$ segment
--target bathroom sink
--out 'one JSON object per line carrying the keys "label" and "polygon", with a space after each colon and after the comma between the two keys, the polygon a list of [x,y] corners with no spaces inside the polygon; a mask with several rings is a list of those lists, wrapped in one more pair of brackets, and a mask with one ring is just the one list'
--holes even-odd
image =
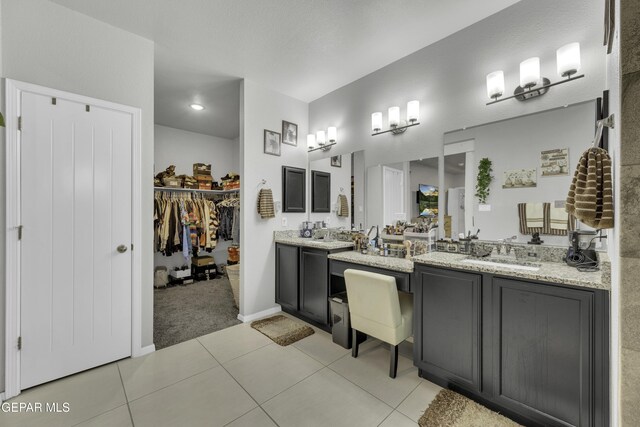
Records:
{"label": "bathroom sink", "polygon": [[490,257],[491,258],[468,258],[463,261],[464,263],[497,267],[506,268],[515,270],[536,271],[540,270],[540,264],[509,259],[494,258]]}

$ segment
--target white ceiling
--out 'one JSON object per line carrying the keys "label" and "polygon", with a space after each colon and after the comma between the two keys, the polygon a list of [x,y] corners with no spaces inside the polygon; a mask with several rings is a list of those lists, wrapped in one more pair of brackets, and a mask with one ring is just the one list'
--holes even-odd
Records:
{"label": "white ceiling", "polygon": [[[156,45],[156,122],[163,124],[218,136],[233,137],[238,136],[238,82],[233,79],[247,78],[272,89],[307,102],[314,100],[509,6],[519,0],[451,0],[185,0],[179,1],[157,0],[51,0],[57,3],[154,41]],[[198,98],[207,103],[207,113],[197,116],[186,114],[185,105]],[[235,95],[235,104],[227,106]]]}

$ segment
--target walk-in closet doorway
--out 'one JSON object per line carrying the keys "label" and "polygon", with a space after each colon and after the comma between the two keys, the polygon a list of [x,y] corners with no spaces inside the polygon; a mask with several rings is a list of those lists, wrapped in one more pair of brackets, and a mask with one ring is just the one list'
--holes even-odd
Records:
{"label": "walk-in closet doorway", "polygon": [[240,80],[192,74],[188,67],[176,65],[174,61],[157,61],[156,66],[155,95],[154,160],[154,344],[157,350],[176,345],[242,323],[238,319],[239,310],[240,214],[240,149],[239,144]]}
{"label": "walk-in closet doorway", "polygon": [[6,80],[7,180],[6,210],[7,214],[6,259],[7,276],[6,381],[6,399],[27,388],[120,359],[141,353],[140,251],[132,249],[140,247],[140,109],[125,106],[16,81]]}

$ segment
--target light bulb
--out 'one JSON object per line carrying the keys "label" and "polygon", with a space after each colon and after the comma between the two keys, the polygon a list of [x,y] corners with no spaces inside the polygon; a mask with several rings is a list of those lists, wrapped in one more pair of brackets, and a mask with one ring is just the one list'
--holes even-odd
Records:
{"label": "light bulb", "polygon": [[419,101],[415,100],[407,102],[407,121],[410,123],[417,122],[419,117]]}
{"label": "light bulb", "polygon": [[503,95],[505,88],[504,75],[503,71],[495,71],[491,73],[486,76],[487,94],[490,99],[496,99]]}
{"label": "light bulb", "polygon": [[400,112],[399,107],[395,106],[394,107],[390,107],[388,110],[389,124],[390,127],[397,127],[399,124],[399,120]]}
{"label": "light bulb", "polygon": [[327,133],[329,142],[331,143],[335,143],[337,139],[337,128],[335,127],[329,127]]}
{"label": "light bulb", "polygon": [[523,88],[529,88],[536,85],[540,82],[540,59],[537,57],[532,57],[520,63],[520,86]]}
{"label": "light bulb", "polygon": [[376,112],[372,114],[372,131],[374,132],[378,132],[381,130],[382,126],[382,113],[380,112]]}
{"label": "light bulb", "polygon": [[557,72],[562,77],[569,77],[579,71],[581,67],[580,48],[580,44],[576,42],[563,46],[557,50]]}
{"label": "light bulb", "polygon": [[308,149],[314,149],[316,146],[316,140],[315,135],[311,134],[310,134],[308,135],[307,136],[307,143]]}
{"label": "light bulb", "polygon": [[205,107],[199,104],[194,104],[196,103],[190,105],[190,106],[193,110],[200,111],[204,110],[205,108]]}

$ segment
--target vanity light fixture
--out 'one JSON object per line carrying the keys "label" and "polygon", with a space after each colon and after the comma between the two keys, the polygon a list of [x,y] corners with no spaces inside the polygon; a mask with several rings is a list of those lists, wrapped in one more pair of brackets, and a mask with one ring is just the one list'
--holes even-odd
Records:
{"label": "vanity light fixture", "polygon": [[190,105],[190,106],[193,110],[200,111],[204,110],[205,108],[205,107],[199,104],[194,104],[196,103]]}
{"label": "vanity light fixture", "polygon": [[308,134],[307,139],[308,152],[311,152],[319,150],[326,151],[330,150],[332,146],[336,145],[337,141],[337,127],[329,127],[327,130],[326,135],[324,130],[319,131],[315,134]]}
{"label": "vanity light fixture", "polygon": [[504,74],[501,70],[490,73],[486,76],[487,96],[493,100],[485,105],[490,105],[495,103],[514,98],[520,101],[523,101],[543,95],[548,92],[549,88],[561,84],[584,77],[584,74],[574,76],[580,69],[580,47],[578,42],[568,44],[558,49],[556,53],[557,59],[557,70],[559,75],[565,79],[553,83],[547,78],[541,76],[540,69],[540,58],[536,57],[529,58],[520,63],[520,76],[519,81],[520,85],[514,90],[514,95],[504,98],[500,98],[504,92]]}
{"label": "vanity light fixture", "polygon": [[400,119],[400,108],[397,106],[390,107],[388,110],[388,121],[390,129],[382,131],[382,112],[376,112],[372,113],[372,136],[390,132],[396,135],[403,133],[410,127],[421,124],[418,122],[419,114],[419,101],[414,100],[407,103],[407,117],[406,121]]}

